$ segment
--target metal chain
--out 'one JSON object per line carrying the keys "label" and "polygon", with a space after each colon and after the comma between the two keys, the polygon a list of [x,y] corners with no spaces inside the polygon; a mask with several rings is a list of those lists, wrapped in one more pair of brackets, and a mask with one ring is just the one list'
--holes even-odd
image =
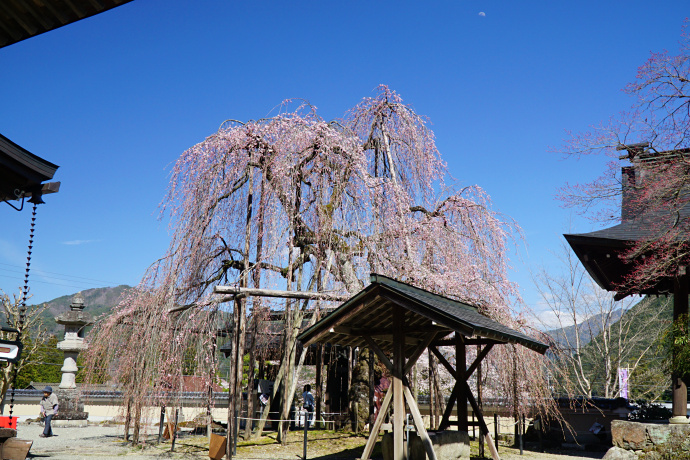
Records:
{"label": "metal chain", "polygon": [[[27,259],[24,280],[24,284],[21,304],[19,308],[19,318],[16,325],[16,329],[20,332],[17,333],[17,340],[21,342],[21,336],[23,332],[23,328],[26,315],[26,304],[28,297],[29,287],[28,283],[29,281],[30,267],[33,249],[33,244],[37,209],[37,205],[35,202],[33,205],[27,254]],[[18,363],[15,362],[12,383],[9,417],[10,417],[10,426],[12,422],[12,418],[15,394],[15,390],[18,371]]]}

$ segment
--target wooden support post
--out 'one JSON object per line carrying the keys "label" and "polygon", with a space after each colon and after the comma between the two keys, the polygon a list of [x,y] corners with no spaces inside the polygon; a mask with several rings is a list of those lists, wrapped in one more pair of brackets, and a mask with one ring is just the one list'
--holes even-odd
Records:
{"label": "wooden support post", "polygon": [[430,439],[425,427],[421,414],[415,401],[408,387],[404,387],[404,393],[418,433],[422,441],[429,459],[430,460],[436,460],[436,456]]}
{"label": "wooden support post", "polygon": [[[463,336],[457,332],[455,334],[456,362],[456,374],[458,382],[466,382],[466,349]],[[467,406],[468,396],[466,388],[470,388],[465,385],[461,385],[458,394],[456,403],[457,407],[458,427],[458,431],[468,431],[468,419]]]}
{"label": "wooden support post", "polygon": [[[481,365],[482,353],[482,349],[481,345],[477,345],[477,359],[474,361],[479,364],[477,364],[477,403],[480,410],[483,410],[482,403],[482,369]],[[485,438],[484,434],[480,429],[479,442],[479,453],[480,457],[484,458],[484,442]],[[488,345],[485,349],[490,348]],[[474,416],[474,409],[473,414]],[[473,430],[474,432],[474,425]]]}
{"label": "wooden support post", "polygon": [[481,408],[478,405],[472,393],[467,381],[457,382],[462,383],[469,402],[473,410],[477,413],[477,417],[480,427],[481,431],[484,432],[491,455],[493,460],[500,460],[500,458],[497,449],[494,445],[491,436],[489,432],[488,427],[485,422]]}
{"label": "wooden support post", "polygon": [[[687,385],[677,373],[672,373],[672,416],[669,423],[679,423],[688,424],[687,413]],[[687,334],[688,324],[687,326],[688,304],[688,283],[689,279],[687,275],[680,275],[676,277],[674,284],[674,300],[673,319],[675,323],[683,317],[686,322],[683,326],[683,331]]]}
{"label": "wooden support post", "polygon": [[403,395],[404,359],[404,312],[400,307],[396,305],[391,310],[393,330],[393,383],[393,425],[394,439],[393,460],[405,460],[404,439],[405,411]]}
{"label": "wooden support post", "polygon": [[369,395],[369,400],[368,423],[373,425],[373,417],[375,410],[374,400],[375,392],[374,359],[374,352],[369,347],[368,361],[368,365]]}
{"label": "wooden support post", "polygon": [[319,343],[317,347],[316,358],[316,370],[315,393],[316,391],[315,404],[316,408],[315,413],[316,416],[315,423],[319,423],[322,418],[322,411],[323,389],[323,375],[322,371],[323,367],[323,344]]}
{"label": "wooden support post", "polygon": [[391,402],[392,398],[393,390],[392,386],[389,386],[373,426],[363,452],[361,460],[368,460],[370,457],[376,442],[378,438],[378,434]]}
{"label": "wooden support post", "polygon": [[460,382],[456,380],[456,383],[452,391],[447,404],[438,429],[441,431],[446,430],[450,424],[450,418],[452,411],[454,405],[459,391]]}

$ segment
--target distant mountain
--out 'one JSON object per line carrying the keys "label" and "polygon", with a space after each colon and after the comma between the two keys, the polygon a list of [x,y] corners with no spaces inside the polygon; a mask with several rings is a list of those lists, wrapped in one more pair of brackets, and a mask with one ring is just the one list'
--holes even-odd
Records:
{"label": "distant mountain", "polygon": [[[115,287],[97,288],[80,291],[84,300],[85,310],[95,318],[103,314],[108,314],[117,305],[131,287],[126,285],[122,285]],[[42,315],[44,318],[44,323],[49,332],[53,333],[61,337],[61,334],[64,330],[63,326],[57,324],[54,320],[56,316],[69,310],[69,306],[72,302],[75,293],[70,295],[62,296],[47,302],[48,307]]]}
{"label": "distant mountain", "polygon": [[[574,346],[576,337],[576,331],[580,331],[580,346],[584,346],[590,342],[594,337],[598,336],[602,329],[602,320],[605,314],[599,314],[591,317],[577,325],[573,325],[558,329],[548,330],[547,334],[562,347],[566,347],[568,343]],[[610,324],[616,323],[622,316],[623,310],[617,310],[611,314]]]}

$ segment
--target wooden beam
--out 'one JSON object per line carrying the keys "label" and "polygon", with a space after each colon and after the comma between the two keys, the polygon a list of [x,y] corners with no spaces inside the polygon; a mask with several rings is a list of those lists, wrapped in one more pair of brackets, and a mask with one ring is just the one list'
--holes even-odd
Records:
{"label": "wooden beam", "polygon": [[[404,326],[404,332],[409,333],[435,333],[444,332],[447,334],[454,332],[450,329],[437,326]],[[365,329],[357,328],[353,328],[350,332],[354,335],[391,335],[391,328],[369,328]]]}
{"label": "wooden beam", "polygon": [[392,321],[394,338],[393,347],[393,371],[392,375],[393,397],[393,429],[394,437],[393,460],[404,460],[405,456],[404,445],[404,436],[405,412],[403,390],[404,385],[402,379],[404,375],[403,371],[404,367],[404,312],[399,305],[393,305],[391,309]]}
{"label": "wooden beam", "polygon": [[[455,336],[456,346],[456,379],[466,383],[466,373],[467,369],[466,362],[466,346],[464,341],[464,337],[456,332]],[[467,393],[465,385],[460,385],[456,401],[457,415],[459,421],[458,430],[468,432],[468,427],[467,422],[468,418],[467,405]]]}
{"label": "wooden beam", "polygon": [[[393,334],[390,333],[386,334],[370,334],[371,337],[375,337],[380,340],[387,342],[393,342]],[[404,341],[405,345],[418,345],[422,340],[411,336],[404,336]],[[357,337],[362,337],[367,334],[363,334],[361,335],[354,335]]]}
{"label": "wooden beam", "polygon": [[219,294],[240,295],[250,296],[271,297],[284,298],[307,299],[333,301],[339,301],[343,302],[349,300],[351,296],[346,296],[321,292],[303,291],[291,291],[241,287],[231,286],[214,286],[214,293]]}
{"label": "wooden beam", "polygon": [[417,348],[410,357],[406,363],[404,367],[404,374],[408,373],[428,346],[435,338],[440,332],[431,333],[427,339],[419,344]]}
{"label": "wooden beam", "polygon": [[454,386],[445,409],[442,419],[439,425],[439,430],[442,431],[448,427],[450,423],[450,415],[452,414],[452,410],[456,400],[459,389],[460,382],[456,380],[456,384]]}
{"label": "wooden beam", "polygon": [[429,459],[430,460],[436,460],[436,456],[430,438],[425,428],[423,419],[415,401],[410,391],[409,387],[405,386],[404,389],[404,395],[413,418],[416,427],[424,446]]}
{"label": "wooden beam", "polygon": [[493,344],[488,344],[490,345],[485,346],[476,357],[471,366],[467,370],[465,377],[466,380],[470,378],[481,362],[486,356],[493,346]]}
{"label": "wooden beam", "polygon": [[372,351],[377,355],[380,360],[392,374],[393,371],[393,364],[384,353],[373,340],[370,336],[363,336]]}
{"label": "wooden beam", "polygon": [[348,311],[334,318],[331,314],[316,324],[318,332],[314,333],[308,341],[302,342],[305,347],[312,343],[317,342],[325,335],[329,333],[330,329],[336,327],[340,324],[346,321],[352,317],[360,313],[362,309],[366,309],[369,305],[368,303],[362,303],[355,306]]}
{"label": "wooden beam", "polygon": [[453,367],[440,352],[434,345],[428,347],[432,352],[451,375],[455,379],[457,380],[457,373]]}
{"label": "wooden beam", "polygon": [[[445,327],[458,331],[459,330],[463,335],[470,336],[474,335],[474,328],[455,320],[449,320],[449,318],[439,315],[430,316],[431,313],[427,307],[421,308],[419,304],[402,297],[389,292],[382,292],[381,296],[394,304],[400,305],[406,309],[421,315],[426,316]],[[453,324],[445,324],[449,322]]]}
{"label": "wooden beam", "polygon": [[361,460],[368,460],[370,457],[378,437],[380,429],[391,402],[392,398],[392,386],[389,386],[373,426],[363,452]]}
{"label": "wooden beam", "polygon": [[[491,345],[500,344],[504,344],[508,342],[499,341],[494,339],[482,338],[473,339],[465,338],[465,345],[486,345],[493,344]],[[441,339],[433,342],[430,344],[438,347],[443,346],[455,346],[455,340],[451,338],[452,339]]]}
{"label": "wooden beam", "polygon": [[492,457],[493,460],[500,460],[500,457],[492,439],[491,435],[485,422],[482,411],[474,397],[468,384],[466,380],[461,382],[457,382],[463,385],[468,398],[468,400],[473,410],[477,416],[477,420],[479,423],[480,429],[484,432]]}
{"label": "wooden beam", "polygon": [[33,27],[28,23],[23,20],[23,18],[16,14],[14,8],[8,8],[5,2],[0,2],[0,8],[2,8],[6,14],[10,15],[20,26],[27,33],[31,36],[36,35],[37,29]]}

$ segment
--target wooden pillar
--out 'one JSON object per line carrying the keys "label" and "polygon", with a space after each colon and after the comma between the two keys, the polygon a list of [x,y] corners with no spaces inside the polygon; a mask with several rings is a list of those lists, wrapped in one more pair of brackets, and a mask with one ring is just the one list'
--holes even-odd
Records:
{"label": "wooden pillar", "polygon": [[[463,336],[457,332],[455,332],[456,362],[456,376],[457,380],[462,382],[466,381],[466,349]],[[456,402],[458,422],[458,431],[468,431],[468,422],[467,424],[468,414],[467,408],[468,398],[465,385],[461,385],[458,392],[457,402]]]}
{"label": "wooden pillar", "polygon": [[315,406],[316,422],[320,421],[322,416],[323,385],[323,344],[319,343],[317,347],[316,357],[315,398]]}
{"label": "wooden pillar", "polygon": [[[669,423],[688,424],[687,413],[687,385],[676,373],[672,373],[672,417]],[[689,279],[687,275],[677,276],[674,283],[674,304],[673,317],[674,323],[681,318],[684,318],[685,322],[683,329],[687,334],[688,296],[688,283]]]}
{"label": "wooden pillar", "polygon": [[[482,369],[481,362],[480,360],[476,369],[477,375],[477,405],[479,409],[483,412],[482,402]],[[480,428],[479,443],[479,456],[483,458],[484,456],[484,433]],[[477,345],[477,357],[481,357],[481,345]],[[478,417],[484,415],[482,414],[477,414]]]}
{"label": "wooden pillar", "polygon": [[393,460],[405,460],[404,439],[404,424],[405,412],[403,386],[404,366],[404,312],[399,306],[394,306],[391,311],[393,320],[393,373],[393,412],[394,447]]}
{"label": "wooden pillar", "polygon": [[373,416],[375,412],[374,395],[375,397],[375,383],[374,350],[369,349],[368,353],[369,389],[369,419],[370,427],[374,422]]}

